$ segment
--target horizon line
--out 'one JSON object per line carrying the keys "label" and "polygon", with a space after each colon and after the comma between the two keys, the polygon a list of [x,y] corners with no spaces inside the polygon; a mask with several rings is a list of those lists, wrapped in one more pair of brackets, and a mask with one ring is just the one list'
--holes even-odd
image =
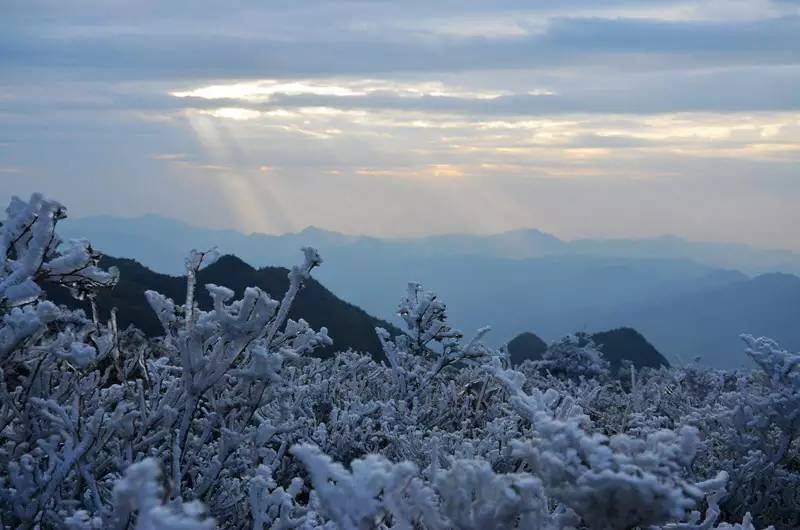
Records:
{"label": "horizon line", "polygon": [[537,227],[521,227],[493,232],[437,232],[421,235],[391,235],[355,234],[330,229],[311,224],[295,231],[277,232],[252,231],[246,232],[236,228],[205,226],[191,223],[179,218],[151,212],[131,216],[107,214],[68,216],[67,221],[71,220],[90,221],[94,219],[106,218],[129,221],[151,218],[167,221],[195,229],[222,232],[234,232],[246,237],[259,236],[275,237],[298,236],[310,231],[315,231],[348,238],[369,239],[398,242],[407,241],[418,241],[435,238],[455,236],[468,236],[488,238],[526,232],[539,234],[567,244],[587,241],[606,242],[643,242],[661,240],[673,240],[690,244],[720,245],[744,248],[762,252],[785,253],[800,258],[800,247],[796,249],[781,247],[763,247],[747,242],[719,240],[698,240],[670,233],[664,233],[640,237],[611,237],[607,236],[595,237],[588,236],[567,238]]}

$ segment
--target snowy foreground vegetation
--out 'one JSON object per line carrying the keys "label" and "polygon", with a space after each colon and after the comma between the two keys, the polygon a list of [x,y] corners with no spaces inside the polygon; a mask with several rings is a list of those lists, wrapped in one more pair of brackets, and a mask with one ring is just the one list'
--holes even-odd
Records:
{"label": "snowy foreground vegetation", "polygon": [[510,369],[505,352],[484,345],[485,328],[469,341],[448,326],[445,304],[419,286],[411,283],[398,308],[407,330],[397,338],[380,329],[384,363],[366,354],[345,351],[324,362],[311,354],[331,341],[326,332],[286,318],[294,297],[321,259],[313,249],[304,249],[304,262],[290,271],[290,288],[280,301],[253,287],[237,300],[225,286],[205,285],[215,306],[204,312],[194,302],[196,272],[215,256],[195,251],[187,260],[187,299],[178,302],[148,291],[148,300],[164,327],[163,337],[151,341],[135,329],[118,330],[114,314],[85,314],[61,308],[43,299],[42,284],[55,281],[82,298],[114,285],[118,274],[97,268],[98,257],[87,241],[60,242],[55,226],[66,214],[61,205],[34,195],[28,202],[14,198],[0,229],[5,260],[0,275],[0,465],[0,526],[7,528],[109,528],[166,529],[244,528],[409,529],[707,529],[800,528],[800,355],[787,352],[768,339],[744,336],[746,349],[759,368],[751,373],[729,373],[693,367],[611,373],[598,349],[569,337],[553,345],[541,361]]}

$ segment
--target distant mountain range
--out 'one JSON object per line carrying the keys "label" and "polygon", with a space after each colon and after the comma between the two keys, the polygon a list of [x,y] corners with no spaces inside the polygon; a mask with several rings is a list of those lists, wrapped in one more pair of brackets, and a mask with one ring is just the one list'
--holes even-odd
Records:
{"label": "distant mountain range", "polygon": [[[374,327],[384,327],[394,335],[401,332],[391,324],[373,317],[357,307],[338,298],[311,277],[296,298],[288,317],[294,319],[304,318],[315,330],[326,326],[334,344],[318,352],[321,357],[329,356],[334,352],[350,349],[371,353],[380,359],[382,351]],[[170,276],[154,272],[134,260],[106,257],[101,260],[102,267],[117,266],[120,271],[120,282],[112,289],[101,292],[97,299],[99,309],[105,318],[113,306],[118,308],[118,323],[123,330],[131,323],[151,337],[163,335],[163,329],[143,294],[149,289],[155,290],[180,303],[186,298],[186,278]],[[198,274],[196,299],[201,308],[208,309],[213,305],[203,285],[210,283],[226,286],[234,290],[237,297],[241,297],[246,287],[257,286],[275,299],[281,300],[288,287],[287,269],[274,267],[256,269],[233,256],[224,256],[215,263],[201,270]],[[88,302],[80,302],[73,299],[65,289],[52,285],[48,287],[48,298],[57,303],[83,309],[90,315]]]}
{"label": "distant mountain range", "polygon": [[565,255],[606,258],[689,260],[714,268],[731,269],[752,275],[774,272],[800,274],[800,253],[782,250],[767,250],[741,244],[690,241],[669,235],[644,239],[582,239],[566,241],[536,229],[523,229],[488,235],[460,234],[437,235],[417,238],[381,238],[343,234],[309,226],[300,232],[277,235],[255,233],[245,234],[232,230],[221,230],[196,227],[177,220],[155,215],[146,215],[132,218],[101,216],[67,219],[61,232],[68,237],[86,238],[112,255],[130,255],[160,272],[182,274],[183,258],[191,248],[218,246],[223,253],[233,254],[252,264],[288,266],[296,262],[299,245],[312,245],[323,251],[347,248],[387,256],[410,253],[419,258],[466,256],[518,259]]}
{"label": "distant mountain range", "polygon": [[[383,358],[380,344],[374,331],[374,327],[383,327],[395,336],[401,332],[391,324],[371,316],[359,308],[339,299],[312,278],[306,282],[290,312],[290,318],[305,318],[315,329],[326,325],[335,344],[318,352],[321,357],[327,357],[337,351],[353,350],[370,353],[379,360]],[[180,302],[185,298],[186,278],[160,274],[131,259],[104,256],[100,263],[105,268],[116,266],[120,271],[120,281],[113,289],[101,291],[96,301],[102,317],[106,317],[114,306],[118,308],[118,323],[123,329],[132,324],[149,336],[160,336],[164,331],[146,300],[145,291],[152,289]],[[257,286],[279,300],[288,288],[287,269],[274,267],[256,269],[234,256],[226,255],[199,272],[196,299],[202,309],[211,308],[211,300],[203,286],[208,283],[224,284],[234,290],[237,297],[241,297],[246,286]],[[624,359],[632,361],[635,366],[668,366],[668,362],[639,334],[631,329],[620,329],[593,334],[592,338],[610,362],[612,370],[616,371]],[[533,333],[523,333],[508,343],[512,363],[516,365],[527,359],[538,360],[548,345]],[[90,312],[89,301],[78,301],[72,298],[66,290],[56,285],[46,285],[48,298],[56,303]]]}
{"label": "distant mountain range", "polygon": [[677,296],[660,298],[623,308],[605,320],[599,319],[599,325],[613,326],[625,323],[639,330],[655,344],[673,346],[676,361],[683,363],[691,362],[695,356],[700,358],[700,362],[719,367],[735,367],[741,365],[737,361],[743,346],[734,330],[758,336],[767,336],[776,340],[784,347],[793,351],[800,351],[800,278],[789,274],[773,273],[694,292],[688,292]]}
{"label": "distant mountain range", "polygon": [[[674,364],[690,363],[698,356],[705,365],[724,367],[750,366],[738,337],[740,333],[771,336],[790,349],[800,350],[800,278],[790,273],[800,273],[800,256],[790,252],[761,250],[741,245],[690,242],[672,237],[637,240],[584,240],[567,242],[533,229],[486,236],[458,234],[411,239],[384,239],[345,235],[313,228],[287,235],[242,234],[231,230],[210,230],[155,216],[127,219],[111,217],[67,219],[62,233],[68,237],[85,237],[106,254],[129,256],[160,272],[181,273],[184,255],[192,248],[219,248],[257,266],[272,265],[290,266],[301,259],[300,246],[316,246],[326,261],[314,276],[332,291],[370,313],[397,323],[395,309],[408,281],[420,281],[448,304],[452,322],[467,334],[486,324],[494,329],[489,339],[498,345],[530,329],[549,342],[569,332],[634,327]],[[240,280],[233,277],[217,281],[224,285]]]}

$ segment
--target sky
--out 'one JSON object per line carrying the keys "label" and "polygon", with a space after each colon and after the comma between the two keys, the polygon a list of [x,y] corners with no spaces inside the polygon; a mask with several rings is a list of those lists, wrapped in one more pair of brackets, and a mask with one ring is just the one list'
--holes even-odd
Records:
{"label": "sky", "polygon": [[800,0],[718,0],[687,2],[668,0],[450,1],[236,1],[0,0],[0,200],[39,191],[65,204],[73,216],[160,214],[201,226],[274,233],[296,231],[310,225],[352,234],[411,236],[450,232],[492,233],[523,227],[538,228],[563,237],[645,237],[671,233],[688,239],[740,242],[762,247],[800,249]]}

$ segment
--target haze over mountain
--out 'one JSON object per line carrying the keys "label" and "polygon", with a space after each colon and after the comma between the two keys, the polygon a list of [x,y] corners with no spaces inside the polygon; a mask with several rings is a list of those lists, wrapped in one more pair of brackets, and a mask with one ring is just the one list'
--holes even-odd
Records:
{"label": "haze over mountain", "polygon": [[531,329],[548,342],[575,331],[595,332],[616,327],[634,327],[673,363],[684,364],[699,356],[704,364],[721,367],[744,366],[746,362],[738,334],[770,335],[790,349],[800,349],[800,278],[788,273],[800,273],[800,256],[790,252],[761,250],[741,245],[690,242],[673,237],[638,240],[591,240],[565,241],[536,230],[519,230],[490,236],[457,234],[411,239],[385,239],[345,235],[314,228],[280,236],[198,228],[154,215],[128,219],[111,217],[70,219],[63,224],[66,237],[85,237],[104,253],[132,257],[161,272],[180,274],[184,257],[190,249],[216,247],[256,266],[288,266],[300,260],[300,246],[317,246],[326,262],[314,276],[339,296],[382,318],[391,319],[407,281],[419,281],[439,294],[448,305],[453,323],[467,334],[484,325],[492,326],[491,340],[499,344]]}
{"label": "haze over mountain", "polygon": [[517,259],[555,255],[653,259],[686,259],[713,267],[739,270],[747,274],[759,274],[777,272],[800,274],[800,253],[784,250],[758,248],[743,244],[691,241],[670,235],[641,239],[580,239],[568,241],[536,229],[522,229],[487,235],[453,233],[416,238],[382,238],[343,234],[310,226],[300,232],[277,235],[258,233],[246,234],[233,230],[224,230],[196,227],[175,219],[150,214],[136,217],[95,216],[69,219],[64,222],[65,235],[69,237],[85,237],[115,256],[127,253],[160,272],[182,274],[183,257],[191,248],[217,246],[224,252],[234,254],[252,264],[288,266],[294,264],[299,246],[312,245],[324,252],[347,247],[348,251],[377,252],[383,254],[413,254],[418,257],[473,256]]}

